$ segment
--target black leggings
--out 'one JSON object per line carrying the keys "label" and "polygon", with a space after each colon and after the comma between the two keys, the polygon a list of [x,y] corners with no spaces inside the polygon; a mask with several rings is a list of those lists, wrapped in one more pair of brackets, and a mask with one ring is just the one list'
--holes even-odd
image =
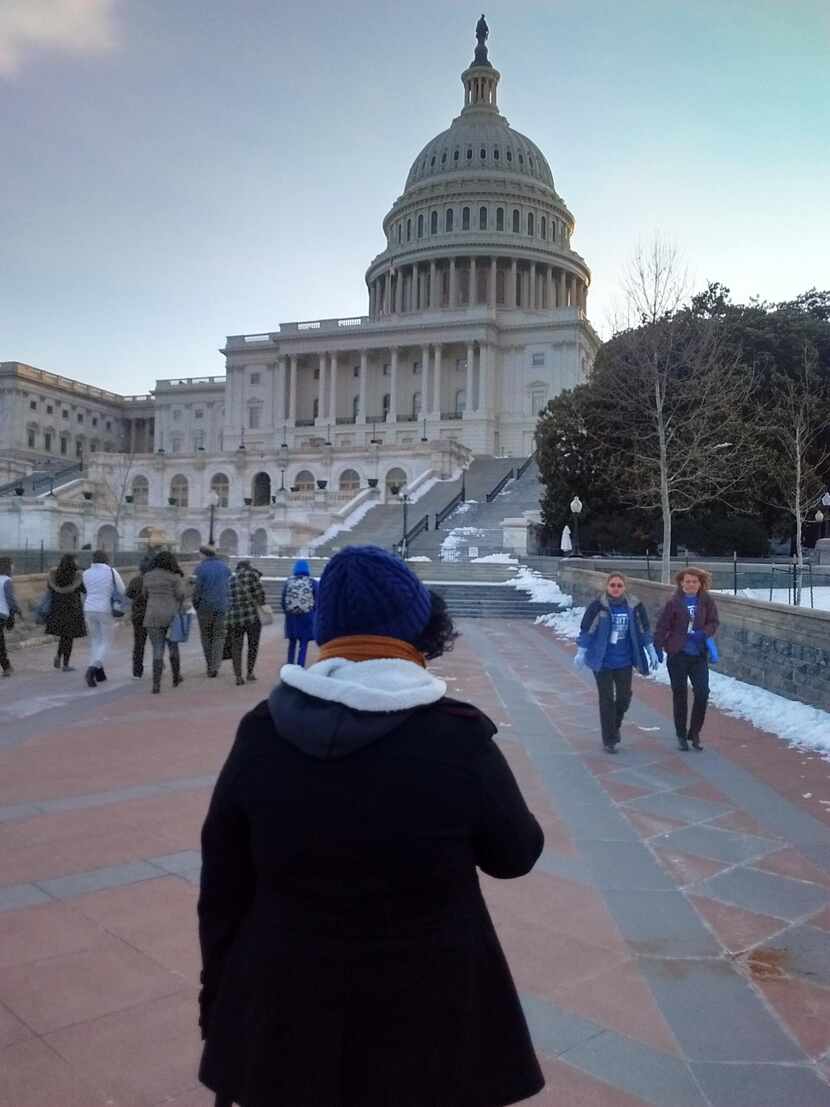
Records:
{"label": "black leggings", "polygon": [[65,666],[69,664],[74,642],[74,638],[70,636],[61,635],[58,642],[57,655]]}
{"label": "black leggings", "polygon": [[604,746],[615,745],[620,742],[620,729],[624,716],[630,705],[632,694],[632,665],[619,669],[602,669],[594,673],[598,689],[601,732]]}
{"label": "black leggings", "polygon": [[[667,666],[672,690],[675,727],[677,739],[698,738],[703,727],[709,695],[709,673],[707,657],[703,655],[692,655],[682,652],[667,657]],[[690,682],[693,690],[693,701],[691,715],[687,726],[688,700],[688,686]]]}

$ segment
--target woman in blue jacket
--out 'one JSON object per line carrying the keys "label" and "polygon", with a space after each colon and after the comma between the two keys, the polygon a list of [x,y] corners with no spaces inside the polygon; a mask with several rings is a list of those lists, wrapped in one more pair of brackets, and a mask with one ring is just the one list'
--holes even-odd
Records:
{"label": "woman in blue jacket", "polygon": [[621,739],[620,728],[632,696],[632,673],[635,665],[642,675],[647,675],[650,669],[656,669],[658,662],[647,615],[643,605],[636,597],[627,595],[625,578],[618,572],[607,577],[605,592],[589,604],[583,617],[577,642],[578,649],[574,662],[577,667],[587,667],[593,671],[598,689],[600,721],[603,746],[608,753],[615,753]]}
{"label": "woman in blue jacket", "polygon": [[317,597],[317,583],[310,575],[310,568],[307,560],[301,559],[295,562],[292,574],[283,585],[281,604],[285,617],[285,638],[289,641],[287,661],[290,665],[295,663],[304,667],[309,642],[314,636],[314,613]]}

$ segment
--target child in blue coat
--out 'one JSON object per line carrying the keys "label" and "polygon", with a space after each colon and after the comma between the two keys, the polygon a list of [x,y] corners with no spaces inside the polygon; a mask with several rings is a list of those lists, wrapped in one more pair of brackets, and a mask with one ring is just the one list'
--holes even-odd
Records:
{"label": "child in blue coat", "polygon": [[577,642],[578,649],[574,662],[577,667],[587,666],[594,672],[598,690],[600,721],[603,746],[608,753],[615,753],[621,739],[620,728],[632,697],[632,673],[635,666],[644,675],[657,667],[658,661],[644,605],[635,597],[627,595],[625,578],[617,572],[607,577],[605,592],[589,604],[583,617]]}
{"label": "child in blue coat", "polygon": [[285,638],[289,641],[287,661],[289,665],[295,663],[304,668],[308,644],[314,635],[314,614],[317,598],[317,583],[310,575],[310,568],[307,560],[301,559],[295,562],[292,575],[285,581],[282,591],[281,605],[285,616]]}

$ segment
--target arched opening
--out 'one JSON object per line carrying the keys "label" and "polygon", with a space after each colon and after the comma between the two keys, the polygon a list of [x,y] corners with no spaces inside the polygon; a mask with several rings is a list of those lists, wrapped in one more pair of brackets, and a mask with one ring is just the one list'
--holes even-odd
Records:
{"label": "arched opening", "polygon": [[540,237],[546,240],[547,236],[547,221],[545,216],[542,216],[540,220]]}
{"label": "arched opening", "polygon": [[423,237],[424,229],[424,218],[423,214],[419,214],[417,220],[417,238],[420,239]]}
{"label": "arched opening", "polygon": [[412,230],[412,223],[411,219],[407,219],[406,232],[406,240],[411,242]]}
{"label": "arched opening", "polygon": [[486,206],[481,206],[479,214],[479,229],[486,230],[488,223],[488,210]]}
{"label": "arched opening", "polygon": [[267,531],[263,528],[259,528],[252,534],[251,545],[251,553],[255,556],[263,556],[267,555],[268,541]]}
{"label": "arched opening", "polygon": [[436,210],[431,213],[430,228],[431,234],[436,235],[438,232],[438,214]]}
{"label": "arched opening", "polygon": [[356,470],[349,468],[340,473],[338,484],[341,492],[357,493],[360,488],[360,480],[359,475]]}
{"label": "arched opening", "polygon": [[535,226],[534,217],[533,213],[528,213],[527,218],[527,232],[528,236],[534,236],[535,232]]}
{"label": "arched opening", "polygon": [[294,487],[300,492],[306,493],[314,491],[315,483],[314,476],[312,472],[308,470],[302,470],[297,475],[294,482]]}
{"label": "arched opening", "polygon": [[514,209],[512,219],[513,233],[520,233],[520,213],[518,209]]}
{"label": "arched opening", "polygon": [[179,473],[172,480],[170,486],[170,498],[172,505],[181,508],[187,507],[189,503],[189,488],[187,478]]}
{"label": "arched opening", "polygon": [[117,549],[118,541],[118,534],[114,525],[107,524],[100,527],[97,534],[96,544],[96,548],[112,553]]}
{"label": "arched opening", "polygon": [[219,536],[218,548],[222,552],[233,557],[238,554],[238,536],[235,530],[229,528],[222,531]]}
{"label": "arched opening", "polygon": [[196,528],[188,528],[182,532],[180,540],[180,550],[184,553],[190,553],[197,552],[202,544],[201,534]]}
{"label": "arched opening", "polygon": [[224,473],[220,472],[213,475],[211,479],[210,486],[211,491],[217,496],[217,507],[227,508],[229,504],[229,477]]}
{"label": "arched opening", "polygon": [[134,505],[138,507],[146,507],[149,503],[149,483],[148,478],[142,475],[137,475],[132,482],[131,489]]}
{"label": "arched opening", "polygon": [[454,224],[454,213],[452,208],[448,208],[446,212],[445,217],[445,232],[452,232]]}
{"label": "arched opening", "polygon": [[78,548],[80,535],[78,527],[73,522],[64,522],[61,526],[59,532],[59,549],[63,552],[75,552]]}
{"label": "arched opening", "polygon": [[499,232],[504,230],[504,208],[498,207],[496,213],[496,228]]}
{"label": "arched opening", "polygon": [[456,391],[455,398],[455,414],[463,414],[466,408],[466,389],[460,389]]}
{"label": "arched opening", "polygon": [[465,206],[462,210],[462,230],[470,230],[470,208]]}
{"label": "arched opening", "polygon": [[399,467],[393,467],[386,473],[385,480],[385,484],[387,496],[392,495],[390,486],[395,485],[401,489],[406,485],[407,477],[405,471]]}
{"label": "arched opening", "polygon": [[252,483],[252,494],[253,506],[264,506],[270,504],[271,496],[271,480],[269,475],[265,472],[259,472],[254,477]]}

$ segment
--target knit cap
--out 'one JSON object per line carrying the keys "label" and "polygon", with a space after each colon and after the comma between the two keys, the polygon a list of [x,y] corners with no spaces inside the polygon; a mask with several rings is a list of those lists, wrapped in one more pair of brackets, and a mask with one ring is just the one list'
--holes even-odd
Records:
{"label": "knit cap", "polygon": [[315,618],[315,638],[319,645],[343,636],[364,634],[393,637],[412,643],[417,639],[429,620],[431,612],[431,595],[419,579],[402,560],[375,546],[350,546],[337,553],[328,563],[320,579]]}

